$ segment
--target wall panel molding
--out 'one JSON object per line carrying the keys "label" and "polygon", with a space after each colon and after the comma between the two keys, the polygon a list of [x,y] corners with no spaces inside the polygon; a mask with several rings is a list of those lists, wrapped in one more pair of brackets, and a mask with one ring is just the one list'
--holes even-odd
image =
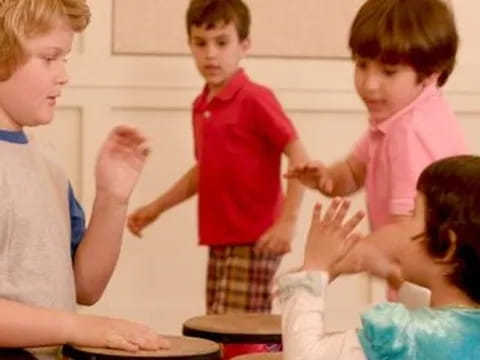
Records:
{"label": "wall panel molding", "polygon": [[[253,57],[282,58],[345,58],[349,56],[346,41],[350,25],[356,11],[364,0],[344,0],[340,1],[322,0],[245,0],[251,11],[252,23],[250,36],[253,40],[251,53]],[[113,28],[112,53],[118,55],[154,55],[169,56],[188,55],[185,15],[188,4],[188,0],[113,0]]]}

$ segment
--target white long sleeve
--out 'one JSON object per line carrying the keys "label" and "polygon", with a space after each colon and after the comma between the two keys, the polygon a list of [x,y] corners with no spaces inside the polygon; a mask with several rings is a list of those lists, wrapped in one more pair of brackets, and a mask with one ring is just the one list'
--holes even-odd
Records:
{"label": "white long sleeve", "polygon": [[323,272],[301,272],[282,276],[279,281],[280,300],[283,308],[282,319],[283,359],[288,360],[365,360],[366,358],[358,339],[356,330],[326,334],[324,329],[325,299],[325,293],[328,282],[328,274]]}

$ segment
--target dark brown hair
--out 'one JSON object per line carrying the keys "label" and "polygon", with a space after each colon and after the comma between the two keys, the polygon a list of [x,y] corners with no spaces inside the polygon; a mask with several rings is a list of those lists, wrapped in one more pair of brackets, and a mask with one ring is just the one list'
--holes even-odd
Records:
{"label": "dark brown hair", "polygon": [[441,259],[447,255],[451,245],[449,231],[456,234],[456,248],[451,260],[453,271],[448,275],[450,282],[465,292],[474,301],[480,304],[480,288],[479,284],[480,278],[480,156],[463,155],[447,158],[436,162],[427,167],[420,176],[417,185],[417,190],[425,196],[426,206],[426,225],[425,230],[426,240],[425,245],[428,252],[435,258]]}
{"label": "dark brown hair", "polygon": [[445,84],[454,67],[459,41],[453,14],[449,6],[442,0],[367,0],[359,10],[351,26],[349,40],[349,46],[353,58],[360,57],[379,61],[388,65],[405,64],[412,66],[419,76],[420,80],[434,73],[439,73],[438,85],[441,86]]}
{"label": "dark brown hair", "polygon": [[186,19],[187,33],[190,38],[192,25],[198,27],[204,26],[208,29],[212,29],[219,24],[228,24],[233,21],[235,25],[240,40],[244,40],[249,37],[250,22],[251,22],[249,9],[242,0],[191,0],[187,12]]}

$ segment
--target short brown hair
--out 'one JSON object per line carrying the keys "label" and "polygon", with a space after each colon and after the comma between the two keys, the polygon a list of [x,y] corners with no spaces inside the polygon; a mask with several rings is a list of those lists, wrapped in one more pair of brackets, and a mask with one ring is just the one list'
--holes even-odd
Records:
{"label": "short brown hair", "polygon": [[421,79],[437,72],[440,74],[438,81],[439,86],[444,85],[453,70],[459,41],[453,13],[448,5],[442,0],[367,0],[359,10],[351,26],[349,40],[349,46],[353,57],[360,57],[378,60],[383,63],[393,65],[402,63],[412,66]]}
{"label": "short brown hair", "polygon": [[227,24],[233,21],[235,25],[240,40],[245,40],[249,35],[251,19],[249,10],[245,3],[241,0],[191,0],[187,11],[186,22],[188,36],[190,37],[192,26],[204,26],[208,29],[212,29],[220,23]]}
{"label": "short brown hair", "polygon": [[24,40],[39,35],[46,33],[56,26],[62,19],[66,19],[67,24],[76,32],[80,32],[84,30],[90,21],[90,10],[85,0],[0,0],[0,81],[6,81],[18,67],[27,60],[29,55],[26,52],[23,44]]}

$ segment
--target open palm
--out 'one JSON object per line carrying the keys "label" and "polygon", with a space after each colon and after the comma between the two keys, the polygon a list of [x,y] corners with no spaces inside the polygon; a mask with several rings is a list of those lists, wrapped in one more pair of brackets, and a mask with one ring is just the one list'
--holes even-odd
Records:
{"label": "open palm", "polygon": [[145,137],[136,129],[127,125],[122,125],[114,128],[109,135],[103,145],[98,156],[96,167],[96,181],[97,191],[108,194],[121,201],[128,201],[149,153],[149,148]]}

